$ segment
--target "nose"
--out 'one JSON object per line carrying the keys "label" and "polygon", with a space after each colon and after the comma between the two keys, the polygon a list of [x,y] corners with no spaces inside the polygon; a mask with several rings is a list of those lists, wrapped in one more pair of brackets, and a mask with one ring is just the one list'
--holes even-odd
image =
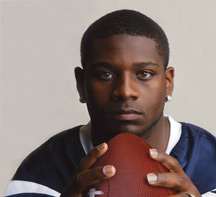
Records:
{"label": "nose", "polygon": [[139,94],[137,85],[136,81],[137,80],[128,74],[124,74],[123,76],[119,77],[116,81],[112,94],[113,99],[116,100],[129,100],[127,99],[136,100],[138,98]]}

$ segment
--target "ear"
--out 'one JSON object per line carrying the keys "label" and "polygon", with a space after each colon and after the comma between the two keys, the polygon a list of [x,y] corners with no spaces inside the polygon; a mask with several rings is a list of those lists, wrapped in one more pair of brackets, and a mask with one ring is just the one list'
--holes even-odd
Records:
{"label": "ear", "polygon": [[74,71],[75,72],[76,82],[77,89],[80,97],[80,100],[82,102],[81,100],[85,100],[85,96],[84,85],[84,70],[82,68],[78,67],[76,67]]}
{"label": "ear", "polygon": [[172,94],[174,87],[174,68],[172,67],[168,67],[165,72],[166,84],[166,96],[172,96]]}

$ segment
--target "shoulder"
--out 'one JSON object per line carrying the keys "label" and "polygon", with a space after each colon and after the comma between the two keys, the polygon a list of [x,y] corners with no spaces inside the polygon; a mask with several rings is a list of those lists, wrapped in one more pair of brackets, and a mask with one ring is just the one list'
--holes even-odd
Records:
{"label": "shoulder", "polygon": [[216,149],[216,137],[209,132],[202,128],[192,124],[186,123],[181,123],[182,125],[182,138],[187,138],[189,142],[197,146],[193,147],[198,149],[197,150],[197,151],[202,150],[202,149],[209,153],[209,157],[215,157]]}
{"label": "shoulder", "polygon": [[197,187],[202,194],[212,190],[216,188],[216,138],[209,132],[204,129],[189,123],[182,123],[182,133],[180,139],[176,145],[171,152],[171,156],[177,158],[180,164],[186,173],[191,179],[192,181]]}
{"label": "shoulder", "polygon": [[77,127],[73,128],[59,133],[52,137],[35,150],[23,161],[20,167],[27,166],[25,165],[30,165],[32,170],[34,166],[46,168],[44,167],[47,166],[49,170],[51,166],[56,165],[57,160],[61,160],[62,165],[63,164],[65,163],[67,159],[72,160],[77,160],[78,163],[79,161],[79,155],[76,154],[80,153],[83,150],[80,142],[79,133],[80,126]]}
{"label": "shoulder", "polygon": [[38,148],[31,153],[22,163],[18,169],[9,185],[11,191],[16,190],[17,184],[24,189],[23,192],[27,189],[32,188],[32,193],[37,192],[41,189],[47,191],[50,189],[56,192],[60,192],[65,184],[72,174],[76,168],[78,164],[85,154],[81,144],[79,134],[80,126],[64,131],[52,137]]}

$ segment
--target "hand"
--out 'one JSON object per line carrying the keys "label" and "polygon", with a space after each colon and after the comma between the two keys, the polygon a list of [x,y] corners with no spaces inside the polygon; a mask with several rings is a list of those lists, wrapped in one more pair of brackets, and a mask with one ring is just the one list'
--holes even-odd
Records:
{"label": "hand", "polygon": [[150,154],[151,158],[159,162],[168,169],[169,169],[170,172],[166,173],[151,173],[147,175],[147,178],[150,185],[155,186],[161,186],[175,189],[176,190],[180,192],[172,197],[184,197],[191,196],[188,194],[192,194],[196,197],[200,197],[201,196],[198,190],[187,175],[185,173],[176,159],[170,156],[163,152],[161,152],[155,149],[150,149]]}
{"label": "hand", "polygon": [[86,189],[87,187],[100,181],[104,179],[111,178],[115,173],[115,169],[114,167],[110,165],[106,166],[100,166],[93,168],[91,168],[98,158],[100,157],[107,151],[108,147],[106,143],[104,143],[100,145],[91,150],[90,153],[83,158],[78,167],[69,181],[65,187],[61,195],[61,197],[81,197],[82,195],[82,191]]}

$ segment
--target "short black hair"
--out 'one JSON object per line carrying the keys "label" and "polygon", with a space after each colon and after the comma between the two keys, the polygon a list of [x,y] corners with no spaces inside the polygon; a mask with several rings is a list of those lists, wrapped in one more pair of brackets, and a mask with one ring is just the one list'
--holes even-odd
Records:
{"label": "short black hair", "polygon": [[168,64],[169,60],[169,45],[168,40],[162,28],[155,22],[151,19],[145,15],[139,12],[132,10],[128,10],[122,9],[124,10],[118,10],[110,13],[100,18],[93,23],[89,27],[85,32],[82,38],[81,43],[81,62],[83,67],[85,68],[87,59],[91,53],[92,42],[96,39],[101,39],[106,38],[110,36],[121,34],[125,34],[135,36],[144,36],[153,39],[157,44],[157,48],[159,55],[163,57],[164,63],[164,67],[166,68]]}

